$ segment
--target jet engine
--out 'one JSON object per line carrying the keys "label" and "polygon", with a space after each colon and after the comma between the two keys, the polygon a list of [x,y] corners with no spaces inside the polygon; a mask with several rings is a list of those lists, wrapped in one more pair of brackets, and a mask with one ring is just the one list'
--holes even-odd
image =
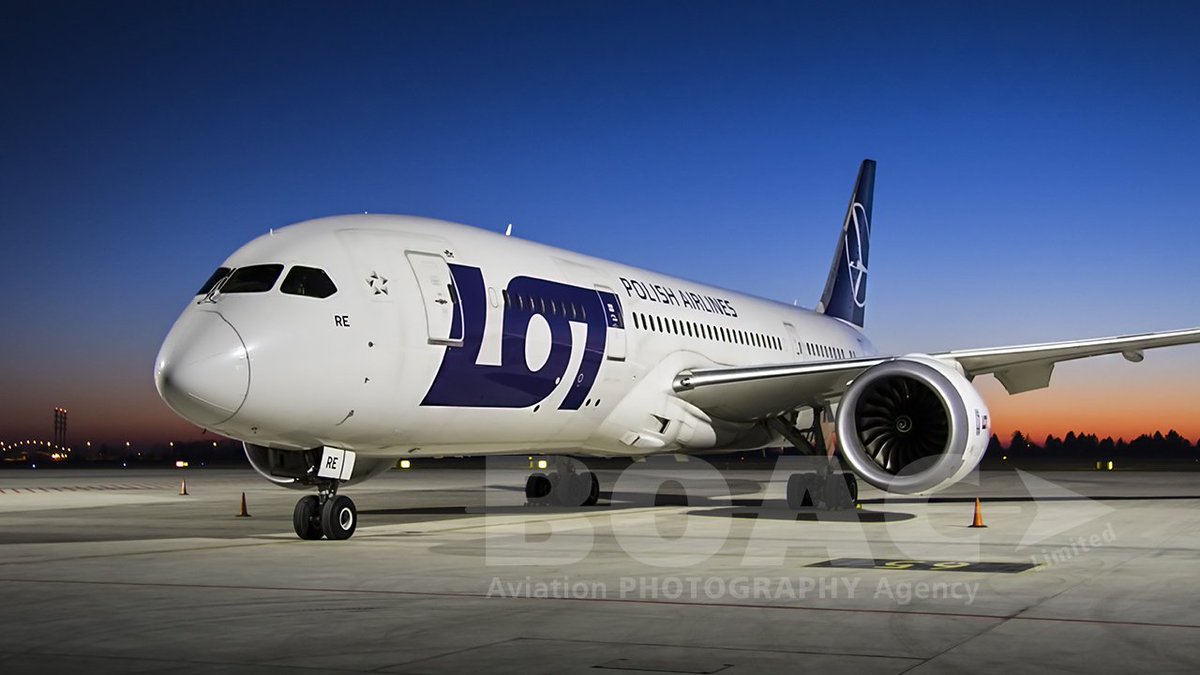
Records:
{"label": "jet engine", "polygon": [[866,370],[853,381],[841,400],[836,417],[836,429],[843,457],[867,483],[887,491],[908,494],[936,491],[959,481],[978,465],[987,447],[991,433],[987,406],[969,381],[952,365],[924,355],[911,355],[884,362]]}
{"label": "jet engine", "polygon": [[[316,483],[311,479],[312,469],[321,460],[322,448],[306,450],[285,450],[247,443],[244,443],[245,455],[255,471],[269,481],[282,487],[297,489],[308,489]],[[351,478],[341,482],[340,487],[360,483],[385,471],[394,466],[396,459],[388,458],[366,457],[357,455]]]}

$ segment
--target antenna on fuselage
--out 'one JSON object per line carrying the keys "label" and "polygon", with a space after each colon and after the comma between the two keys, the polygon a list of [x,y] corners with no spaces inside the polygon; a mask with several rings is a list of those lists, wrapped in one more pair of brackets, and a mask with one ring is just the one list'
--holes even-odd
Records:
{"label": "antenna on fuselage", "polygon": [[513,228],[513,224],[509,223],[505,231],[505,236],[511,236]]}

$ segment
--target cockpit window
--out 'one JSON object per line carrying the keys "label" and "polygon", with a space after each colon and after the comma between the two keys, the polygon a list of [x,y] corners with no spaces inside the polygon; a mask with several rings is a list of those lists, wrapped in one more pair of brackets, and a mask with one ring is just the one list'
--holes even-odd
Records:
{"label": "cockpit window", "polygon": [[336,293],[337,288],[326,272],[320,269],[302,266],[294,266],[289,271],[281,285],[281,293],[319,298],[326,298]]}
{"label": "cockpit window", "polygon": [[257,293],[269,291],[282,273],[283,265],[279,264],[264,264],[237,268],[220,288],[220,294],[241,293]]}
{"label": "cockpit window", "polygon": [[231,268],[219,267],[202,286],[196,295],[207,295],[213,288],[230,274]]}

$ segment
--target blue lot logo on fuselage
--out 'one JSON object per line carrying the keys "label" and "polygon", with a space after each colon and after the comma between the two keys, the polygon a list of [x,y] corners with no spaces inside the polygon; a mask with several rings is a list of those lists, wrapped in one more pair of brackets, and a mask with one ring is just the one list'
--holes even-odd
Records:
{"label": "blue lot logo on fuselage", "polygon": [[[478,364],[486,326],[487,292],[481,270],[475,267],[450,264],[462,311],[455,316],[451,335],[462,335],[462,346],[446,346],[439,369],[421,404],[427,406],[522,408],[535,405],[546,399],[566,377],[573,346],[571,323],[581,323],[587,331],[583,355],[577,372],[569,380],[570,388],[559,407],[564,410],[580,409],[592,388],[604,357],[608,328],[624,329],[619,302],[613,293],[524,276],[514,278],[508,283],[504,308],[500,365]],[[530,321],[536,313],[550,326],[551,342],[549,357],[536,371],[527,365],[525,344]]]}

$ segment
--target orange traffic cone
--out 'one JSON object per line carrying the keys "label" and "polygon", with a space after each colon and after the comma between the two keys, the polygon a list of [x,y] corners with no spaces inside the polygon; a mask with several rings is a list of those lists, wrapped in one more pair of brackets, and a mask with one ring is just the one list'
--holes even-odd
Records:
{"label": "orange traffic cone", "polygon": [[185,496],[189,494],[186,487],[186,481],[185,479],[181,481],[180,495]]}
{"label": "orange traffic cone", "polygon": [[235,517],[253,517],[248,513],[247,508],[246,497],[244,492],[242,492],[241,497],[240,513]]}
{"label": "orange traffic cone", "polygon": [[974,516],[972,524],[968,527],[977,528],[983,528],[988,527],[984,524],[981,509],[981,503],[979,498],[976,498],[975,503]]}

